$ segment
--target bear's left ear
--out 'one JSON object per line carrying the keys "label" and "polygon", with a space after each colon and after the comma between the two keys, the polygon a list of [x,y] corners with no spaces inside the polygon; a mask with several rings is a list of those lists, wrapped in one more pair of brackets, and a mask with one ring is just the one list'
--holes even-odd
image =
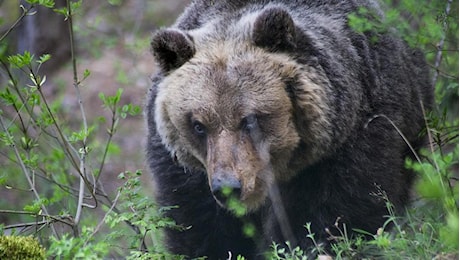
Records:
{"label": "bear's left ear", "polygon": [[164,72],[168,72],[179,67],[192,58],[195,53],[195,49],[192,37],[186,33],[179,30],[171,29],[159,30],[153,37],[151,44],[153,55],[157,61]]}
{"label": "bear's left ear", "polygon": [[295,30],[296,30],[294,22],[289,13],[285,10],[279,7],[271,7],[264,10],[256,19],[253,26],[252,39],[255,45],[264,48],[266,48],[271,51],[281,51],[291,49],[296,47],[295,38]]}

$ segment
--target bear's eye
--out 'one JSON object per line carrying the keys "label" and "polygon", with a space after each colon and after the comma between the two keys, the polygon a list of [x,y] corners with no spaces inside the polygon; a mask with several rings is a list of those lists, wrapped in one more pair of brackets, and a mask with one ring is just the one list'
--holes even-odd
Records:
{"label": "bear's eye", "polygon": [[193,121],[192,125],[193,127],[193,131],[194,129],[195,134],[201,137],[205,136],[206,134],[206,128],[201,122],[197,121]]}
{"label": "bear's eye", "polygon": [[258,126],[257,117],[255,114],[250,114],[252,115],[246,116],[246,117],[242,119],[241,124],[241,128],[246,131],[250,131],[254,129]]}

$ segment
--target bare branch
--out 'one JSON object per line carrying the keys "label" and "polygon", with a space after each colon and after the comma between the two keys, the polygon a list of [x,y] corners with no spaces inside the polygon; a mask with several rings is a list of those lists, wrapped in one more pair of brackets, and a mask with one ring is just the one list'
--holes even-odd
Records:
{"label": "bare branch", "polygon": [[[31,176],[30,172],[29,171],[21,157],[19,150],[17,148],[16,144],[13,142],[11,145],[14,151],[16,158],[20,165],[21,169],[24,174],[29,186],[33,193],[36,199],[40,201],[42,199],[41,198],[36,189],[30,176]],[[13,140],[13,138],[10,134],[4,122],[3,117],[0,112],[0,124],[8,139]],[[49,215],[47,208],[42,203],[41,208],[46,215]],[[51,224],[51,228],[53,233],[58,238],[58,234],[54,227]],[[1,113],[3,111],[1,110],[0,110]]]}
{"label": "bare branch", "polygon": [[113,211],[116,205],[121,194],[121,191],[119,190],[111,206],[102,219],[98,224],[91,235],[86,238],[84,245],[86,245],[89,241],[100,229],[102,225],[105,221],[105,220],[109,214]]}
{"label": "bare branch", "polygon": [[23,10],[21,15],[14,23],[0,38],[0,42],[4,40],[11,32],[14,28],[15,29],[24,18],[24,17],[28,15],[30,11],[34,8],[34,5],[30,6],[30,8],[25,8],[22,4],[21,6],[20,6],[22,10]]}
{"label": "bare branch", "polygon": [[82,98],[79,87],[78,73],[77,68],[75,52],[74,44],[73,15],[70,0],[66,1],[68,13],[68,17],[67,17],[70,36],[70,45],[73,74],[74,81],[73,84],[77,97],[82,117],[83,127],[84,134],[82,142],[82,147],[79,152],[80,163],[79,164],[80,181],[79,186],[79,193],[78,197],[77,210],[75,216],[75,225],[77,226],[81,218],[82,210],[84,206],[90,207],[94,208],[97,207],[98,201],[93,192],[91,192],[94,200],[95,205],[91,206],[83,202],[84,196],[85,187],[91,187],[90,183],[87,179],[86,162],[86,157],[88,152],[87,145],[87,140],[88,128],[85,110],[84,109]]}
{"label": "bare branch", "polygon": [[409,141],[401,131],[392,120],[385,115],[383,114],[377,114],[379,115],[375,115],[371,118],[368,121],[365,125],[365,128],[367,128],[370,123],[374,120],[381,117],[382,118],[386,119],[393,127],[404,141],[409,148],[416,159],[421,165],[423,163],[415,150]]}

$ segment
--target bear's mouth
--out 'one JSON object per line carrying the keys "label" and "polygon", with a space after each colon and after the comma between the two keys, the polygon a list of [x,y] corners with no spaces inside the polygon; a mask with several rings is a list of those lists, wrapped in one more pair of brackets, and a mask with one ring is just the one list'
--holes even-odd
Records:
{"label": "bear's mouth", "polygon": [[221,189],[217,190],[213,190],[212,193],[215,200],[220,207],[227,209],[233,212],[237,215],[242,215],[246,214],[247,210],[247,208],[244,203],[241,199],[241,189],[228,187],[229,186],[226,186]]}
{"label": "bear's mouth", "polygon": [[[268,188],[271,182],[262,178],[264,176],[272,176],[269,174],[262,170],[251,174],[244,173],[236,174],[231,174],[220,171],[215,172],[209,176],[210,180],[209,183],[211,192],[215,200],[220,207],[227,209],[233,212],[237,215],[243,215],[247,213],[255,211],[263,205],[268,195]],[[237,175],[246,177],[240,179],[236,177]]]}
{"label": "bear's mouth", "polygon": [[263,192],[259,193],[252,193],[247,196],[242,198],[239,192],[229,187],[225,187],[218,192],[212,192],[214,198],[216,202],[219,206],[232,212],[238,216],[242,216],[246,214],[254,211],[258,209],[262,204],[263,206],[264,196]]}

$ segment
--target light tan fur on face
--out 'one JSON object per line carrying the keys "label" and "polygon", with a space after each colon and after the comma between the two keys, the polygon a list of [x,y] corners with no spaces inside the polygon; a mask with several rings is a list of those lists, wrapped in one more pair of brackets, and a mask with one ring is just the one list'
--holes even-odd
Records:
{"label": "light tan fur on face", "polygon": [[260,203],[267,196],[268,186],[272,181],[272,175],[268,168],[270,164],[268,160],[270,158],[262,153],[268,150],[261,143],[258,148],[252,144],[248,137],[235,132],[224,130],[216,136],[209,138],[208,145],[207,171],[210,182],[213,178],[223,177],[217,175],[222,173],[233,174],[237,179],[241,181],[242,190],[241,199],[248,209],[255,209]]}
{"label": "light tan fur on face", "polygon": [[[167,148],[175,155],[180,163],[186,166],[207,171],[209,181],[219,172],[230,173],[242,183],[241,200],[251,212],[262,205],[274,180],[288,180],[301,168],[313,163],[322,155],[317,144],[327,144],[329,140],[327,110],[326,94],[320,84],[324,77],[313,78],[317,73],[313,71],[308,71],[286,55],[269,53],[246,42],[226,40],[210,40],[201,48],[198,40],[196,53],[194,57],[165,78],[158,87],[155,111],[158,132]],[[261,140],[252,140],[251,136],[241,131],[241,120],[252,113],[258,115],[258,123],[261,129]],[[198,141],[190,125],[191,118],[200,122],[206,127],[207,136],[204,142]],[[300,162],[295,165],[290,164],[302,139],[308,152],[302,151],[302,159],[296,158]],[[294,103],[289,96],[286,87],[287,81],[296,81]],[[302,109],[305,119],[305,125],[299,126],[295,119],[294,109]]]}

